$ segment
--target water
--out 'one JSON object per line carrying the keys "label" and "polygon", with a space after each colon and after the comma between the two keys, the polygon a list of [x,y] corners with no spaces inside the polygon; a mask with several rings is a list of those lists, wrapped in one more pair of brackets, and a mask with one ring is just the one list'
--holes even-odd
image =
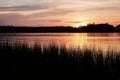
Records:
{"label": "water", "polygon": [[26,43],[30,45],[31,46],[33,46],[35,42],[36,42],[41,45],[44,46],[44,45],[47,46],[51,44],[55,44],[60,46],[61,45],[66,45],[67,48],[77,48],[79,46],[81,48],[87,47],[90,48],[95,47],[93,48],[104,50],[102,51],[107,51],[108,49],[116,51],[120,51],[120,33],[2,33],[4,34],[0,34],[0,42],[9,42],[13,44],[17,42],[22,43]]}

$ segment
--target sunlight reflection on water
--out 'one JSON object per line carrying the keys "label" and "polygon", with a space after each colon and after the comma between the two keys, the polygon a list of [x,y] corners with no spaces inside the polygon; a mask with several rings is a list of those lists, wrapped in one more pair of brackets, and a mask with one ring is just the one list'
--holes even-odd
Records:
{"label": "sunlight reflection on water", "polygon": [[109,49],[117,51],[120,51],[120,33],[2,33],[4,34],[0,34],[0,42],[9,42],[13,44],[17,42],[21,43],[25,43],[31,45],[29,46],[33,46],[35,43],[36,42],[41,45],[44,46],[44,45],[47,46],[50,44],[52,44],[59,45],[59,46],[64,44],[65,46],[66,44],[66,48],[72,48],[70,47],[77,48],[79,46],[81,48],[85,47],[85,46],[89,48],[95,47],[93,48],[104,50],[102,51],[107,51]]}

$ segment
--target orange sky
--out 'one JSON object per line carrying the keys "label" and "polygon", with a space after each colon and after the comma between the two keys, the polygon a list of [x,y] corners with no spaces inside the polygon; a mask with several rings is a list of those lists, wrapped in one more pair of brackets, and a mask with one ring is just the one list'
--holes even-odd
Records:
{"label": "orange sky", "polygon": [[109,23],[115,25],[115,26],[119,24],[120,22],[120,0],[0,0],[0,25],[16,25],[23,26],[21,25],[28,26],[74,26],[85,25],[89,23]]}

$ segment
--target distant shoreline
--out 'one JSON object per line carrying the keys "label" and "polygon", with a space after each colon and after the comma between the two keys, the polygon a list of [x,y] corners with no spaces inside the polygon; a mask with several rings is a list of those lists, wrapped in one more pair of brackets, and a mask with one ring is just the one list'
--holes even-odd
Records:
{"label": "distant shoreline", "polygon": [[35,31],[31,32],[1,32],[0,30],[0,34],[3,33],[120,33],[120,31],[115,31],[117,32],[113,31],[115,32],[33,32]]}
{"label": "distant shoreline", "polygon": [[114,27],[113,25],[107,24],[89,24],[89,25],[77,28],[69,26],[54,26],[48,27],[50,26],[46,27],[48,26],[44,27],[40,26],[42,27],[24,27],[10,26],[0,26],[0,33],[119,33],[120,31],[120,26]]}

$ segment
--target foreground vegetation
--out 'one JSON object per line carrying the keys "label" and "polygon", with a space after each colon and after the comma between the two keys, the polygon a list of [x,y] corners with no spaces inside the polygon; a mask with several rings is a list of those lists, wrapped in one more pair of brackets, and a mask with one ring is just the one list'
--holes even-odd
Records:
{"label": "foreground vegetation", "polygon": [[[84,80],[86,79],[87,80],[91,79],[100,80],[106,79],[109,80],[120,80],[120,52],[109,51],[104,54],[106,54],[105,56],[101,50],[100,50],[85,48],[83,50],[79,48],[73,49],[66,49],[65,46],[57,47],[59,46],[54,45],[50,45],[47,47],[42,47],[36,44],[32,47],[27,46],[29,45],[23,44],[13,44],[15,45],[8,43],[0,43],[0,60],[2,67],[3,72],[14,73],[29,73],[33,74],[38,72],[38,74],[41,73],[46,75],[49,74],[58,74],[68,76],[65,74],[69,74],[69,78],[70,77],[74,76]],[[73,76],[70,76],[71,75]]]}

